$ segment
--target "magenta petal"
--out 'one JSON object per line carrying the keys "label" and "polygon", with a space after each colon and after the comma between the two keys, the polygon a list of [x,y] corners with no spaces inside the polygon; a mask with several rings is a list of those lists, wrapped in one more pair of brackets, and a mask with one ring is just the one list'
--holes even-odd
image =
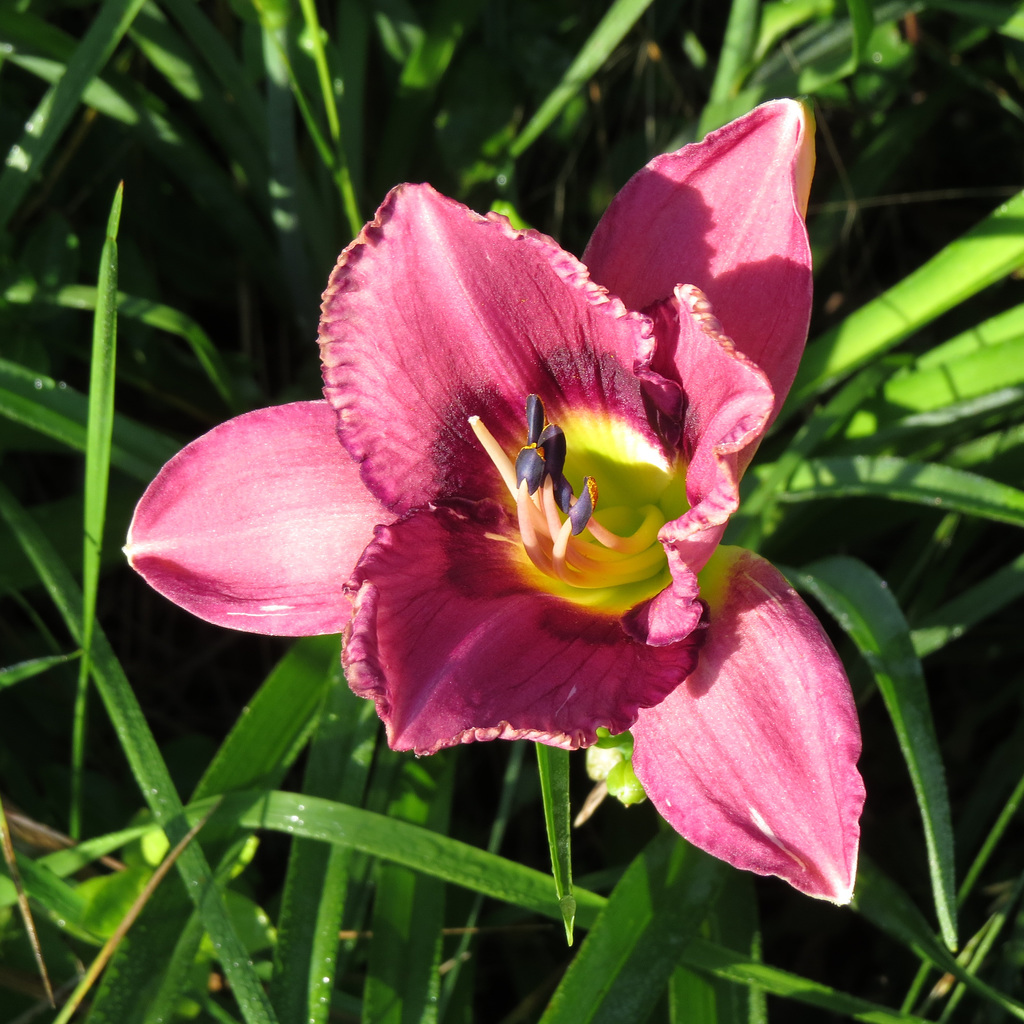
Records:
{"label": "magenta petal", "polygon": [[694,284],[707,294],[727,333],[741,350],[767,373],[780,405],[792,382],[805,343],[811,306],[810,252],[803,217],[813,164],[813,138],[804,109],[795,101],[781,100],[763,106],[676,153],[656,157],[621,189],[597,227],[583,257],[593,277],[633,309],[643,309],[670,296],[678,283]]}
{"label": "magenta petal", "polygon": [[160,593],[203,619],[232,628],[273,635],[308,635],[343,631],[352,611],[342,589],[362,551],[372,537],[374,525],[392,519],[362,486],[357,468],[337,440],[335,411],[322,402],[303,402],[258,410],[225,422],[187,446],[165,465],[137,505],[125,550],[134,568]]}
{"label": "magenta petal", "polygon": [[633,724],[638,708],[657,703],[684,678],[695,662],[700,632],[679,643],[655,648],[630,637],[616,616],[595,612],[537,589],[536,579],[504,510],[489,501],[455,508],[438,507],[416,513],[379,532],[357,567],[352,586],[359,589],[344,655],[348,679],[355,692],[375,700],[392,747],[424,754],[461,742],[501,738],[528,738],[570,748],[594,742],[598,726],[618,733]]}
{"label": "magenta petal", "polygon": [[501,483],[468,426],[469,416],[479,416],[506,450],[517,451],[525,435],[524,404],[529,393],[539,394],[553,423],[569,410],[596,409],[632,422],[654,442],[632,370],[634,353],[651,328],[649,320],[627,309],[590,281],[585,267],[544,235],[513,230],[502,217],[482,217],[425,185],[405,185],[391,191],[374,220],[341,255],[324,296],[320,335],[326,397],[339,412],[339,434],[351,454],[362,463],[363,479],[384,504],[400,513],[444,496],[471,499],[497,496]]}
{"label": "magenta petal", "polygon": [[[676,313],[678,338],[671,356],[683,391],[688,399],[682,423],[682,451],[687,462],[686,481],[689,511],[663,528],[659,539],[695,573],[701,570],[721,540],[729,519],[739,505],[739,481],[769,421],[775,398],[762,371],[736,350],[731,340],[724,335],[704,296],[693,286],[679,287],[671,304],[660,304],[658,337],[666,335],[666,307]],[[666,357],[656,352],[652,359],[654,367]]]}
{"label": "magenta petal", "polygon": [[710,607],[710,624],[695,672],[657,707],[641,711],[634,732],[636,773],[661,815],[690,842],[740,868],[780,876],[805,893],[845,904],[851,897],[855,874],[864,786],[855,766],[862,744],[850,689],[840,661],[813,614],[769,562],[739,548],[722,548],[701,578],[702,592]]}

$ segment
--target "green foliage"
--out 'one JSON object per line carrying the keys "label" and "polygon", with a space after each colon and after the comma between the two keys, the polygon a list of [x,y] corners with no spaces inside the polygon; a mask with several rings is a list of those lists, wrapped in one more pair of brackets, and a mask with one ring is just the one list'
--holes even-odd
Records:
{"label": "green foliage", "polygon": [[[201,1021],[742,1021],[789,1020],[997,1020],[1024,1017],[1020,962],[1023,840],[1013,825],[1024,795],[1020,605],[1024,590],[1024,193],[1019,194],[1024,107],[1024,18],[1014,2],[823,0],[487,2],[480,0],[229,0],[23,0],[0,9],[0,134],[6,158],[0,181],[0,787],[49,974],[64,998],[126,916],[167,850],[209,812],[74,1018],[96,1022]],[[339,669],[337,637],[280,642],[226,634],[179,613],[129,574],[119,550],[140,490],[180,445],[239,411],[318,394],[314,330],[319,292],[337,255],[396,182],[423,179],[481,210],[496,209],[580,252],[611,195],[652,155],[689,142],[767,98],[807,94],[819,121],[818,169],[809,212],[817,295],[811,342],[789,401],[751,470],[729,540],[759,548],[819,603],[854,682],[865,737],[864,855],[853,909],[824,908],[773,882],[743,877],[662,831],[652,808],[607,801],[570,834],[569,821],[588,790],[582,756],[542,751],[540,782],[517,745],[487,744],[418,761],[385,750],[371,705],[352,696]],[[0,876],[0,1019],[28,1019],[43,995],[10,877]]]}

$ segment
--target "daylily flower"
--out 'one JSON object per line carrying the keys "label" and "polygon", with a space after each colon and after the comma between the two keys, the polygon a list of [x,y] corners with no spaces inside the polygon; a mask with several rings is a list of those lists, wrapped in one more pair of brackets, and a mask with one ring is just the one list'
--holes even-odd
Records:
{"label": "daylily flower", "polygon": [[393,748],[425,754],[469,740],[526,738],[570,748],[592,744],[599,728],[634,731],[634,768],[656,808],[688,840],[739,867],[785,878],[804,892],[845,903],[853,890],[863,788],[858,772],[859,732],[846,674],[818,622],[777,571],[754,553],[718,545],[738,500],[738,482],[793,379],[807,333],[811,293],[810,258],[803,218],[813,165],[811,130],[799,104],[783,100],[763,106],[698,143],[652,161],[621,190],[594,233],[581,262],[539,232],[514,230],[500,215],[480,216],[422,184],[397,187],[338,261],[324,296],[320,335],[326,400],[259,410],[226,422],[187,447],[165,467],[139,503],[126,550],[137,571],[169,598],[212,623],[282,636],[344,631],[344,662],[352,689],[374,700]]}

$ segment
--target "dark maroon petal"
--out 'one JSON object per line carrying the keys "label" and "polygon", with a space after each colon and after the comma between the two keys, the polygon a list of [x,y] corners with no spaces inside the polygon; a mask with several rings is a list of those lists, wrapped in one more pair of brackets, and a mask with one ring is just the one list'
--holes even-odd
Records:
{"label": "dark maroon petal", "polygon": [[596,612],[537,589],[536,576],[504,509],[487,502],[419,511],[378,533],[357,567],[351,586],[358,596],[343,658],[350,684],[357,693],[375,700],[392,747],[424,754],[461,742],[498,738],[528,738],[570,748],[594,742],[598,726],[619,732],[631,726],[639,708],[658,703],[686,676],[695,662],[700,632],[677,644],[652,648],[628,635],[617,616]]}
{"label": "dark maroon petal", "polygon": [[766,371],[780,406],[792,382],[806,339],[811,303],[810,252],[803,220],[813,167],[813,132],[803,107],[792,100],[769,102],[708,136],[704,141],[654,159],[622,188],[597,227],[583,257],[594,279],[636,310],[669,298],[678,283],[694,284],[707,294],[725,329],[739,349]]}
{"label": "dark maroon petal", "polygon": [[499,480],[466,421],[476,414],[513,457],[527,437],[525,402],[530,393],[539,395],[553,423],[568,410],[598,410],[631,423],[654,443],[633,371],[634,354],[650,330],[650,323],[591,282],[584,266],[544,235],[513,230],[502,217],[482,217],[422,184],[395,188],[356,241],[340,257],[324,296],[320,335],[326,397],[339,412],[339,432],[346,447],[361,464],[366,485],[389,507],[400,513],[442,497],[476,498],[498,495]]}
{"label": "dark maroon petal", "polygon": [[854,882],[864,788],[856,764],[860,751],[860,732],[850,690],[843,667],[813,614],[769,562],[739,548],[721,548],[701,579],[702,595],[709,605],[710,623],[695,672],[657,707],[641,711],[635,728],[634,770],[661,815],[690,842],[740,868],[782,877],[804,892],[845,904],[850,898]]}
{"label": "dark maroon petal", "polygon": [[186,447],[164,466],[138,504],[125,550],[133,567],[161,594],[205,620],[237,629],[275,635],[309,635],[343,631],[352,611],[342,589],[376,524],[392,519],[361,484],[357,467],[336,439],[336,417],[328,403],[304,402],[257,410],[225,422]]}

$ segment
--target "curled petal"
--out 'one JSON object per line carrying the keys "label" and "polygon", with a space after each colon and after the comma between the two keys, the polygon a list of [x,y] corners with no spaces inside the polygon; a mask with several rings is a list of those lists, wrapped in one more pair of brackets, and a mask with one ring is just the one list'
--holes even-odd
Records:
{"label": "curled petal", "polygon": [[639,708],[657,703],[684,678],[695,662],[701,634],[699,630],[680,643],[653,648],[629,636],[616,615],[594,611],[538,589],[536,577],[506,512],[494,503],[485,502],[418,511],[380,531],[357,567],[351,586],[356,592],[355,611],[343,654],[348,679],[355,692],[375,700],[392,747],[426,754],[457,743],[498,738],[528,738],[571,749],[595,741],[598,726],[618,733],[632,725]]}
{"label": "curled petal", "polygon": [[694,844],[742,869],[780,876],[805,893],[841,903],[849,902],[854,884],[864,786],[855,766],[860,752],[860,734],[849,685],[838,657],[813,614],[769,562],[739,548],[721,548],[701,577],[701,592],[709,607],[710,623],[696,670],[657,707],[641,711],[635,729],[634,769],[652,802],[673,827]]}
{"label": "curled petal", "polygon": [[656,157],[620,190],[596,229],[583,257],[595,280],[623,299],[631,309],[644,309],[671,296],[677,282],[692,283],[706,293],[736,347],[767,373],[780,406],[794,378],[807,334],[811,304],[810,251],[803,219],[814,161],[813,128],[806,110],[794,100],[770,102],[676,153]]}
{"label": "curled petal", "polygon": [[392,518],[361,485],[357,467],[337,440],[335,413],[325,401],[299,403],[257,410],[227,421],[187,446],[165,465],[138,503],[125,550],[132,565],[154,588],[179,605],[210,622],[252,632],[276,635],[310,635],[343,631],[352,609],[342,589],[375,526]]}
{"label": "curled petal", "polygon": [[657,440],[646,421],[638,384],[632,372],[634,352],[652,325],[594,284],[581,263],[538,232],[513,230],[503,217],[482,217],[425,185],[403,185],[391,192],[373,220],[341,255],[324,295],[320,332],[325,395],[340,414],[338,431],[347,449],[362,465],[363,479],[384,504],[401,514],[435,499],[496,497],[500,484],[468,425],[469,416],[480,416],[503,449],[517,451],[525,437],[524,403],[529,394],[539,395],[553,423],[567,410],[597,410],[629,420],[655,444]]}
{"label": "curled petal", "polygon": [[[768,423],[775,402],[770,385],[761,370],[741,354],[722,330],[703,294],[693,286],[678,286],[671,307],[677,318],[677,336],[671,357],[688,400],[682,420],[681,445],[687,465],[686,482],[690,510],[664,527],[659,537],[668,549],[675,551],[692,572],[700,572],[720,541],[730,517],[739,505],[739,481]],[[664,324],[666,315],[664,303],[657,322]]]}

